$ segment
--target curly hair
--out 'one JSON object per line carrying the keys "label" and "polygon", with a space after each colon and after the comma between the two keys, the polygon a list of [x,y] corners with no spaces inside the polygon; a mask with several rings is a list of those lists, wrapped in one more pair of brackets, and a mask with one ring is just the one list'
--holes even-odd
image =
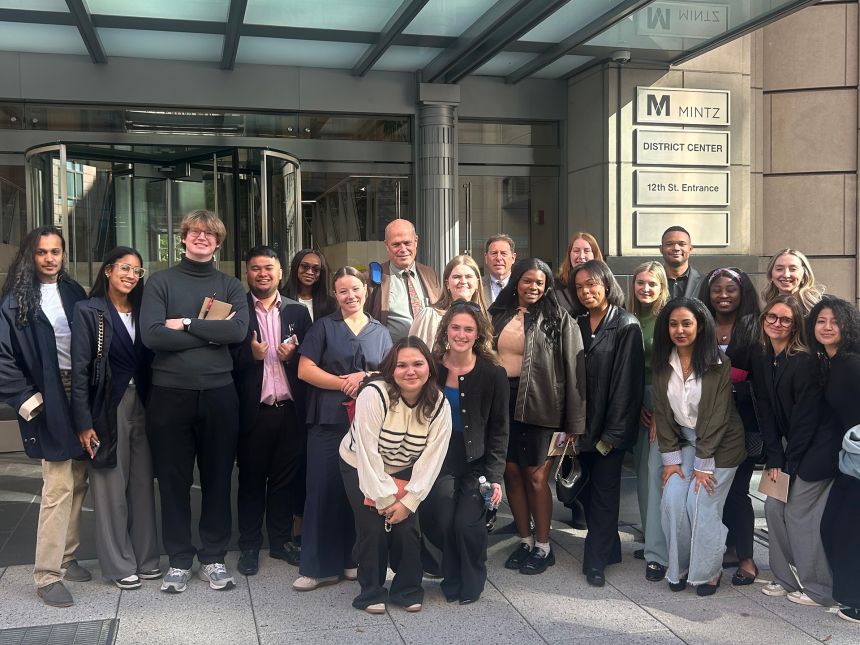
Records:
{"label": "curly hair", "polygon": [[668,301],[669,292],[668,281],[664,268],[661,263],[654,261],[648,261],[637,266],[632,273],[632,279],[629,300],[629,310],[640,319],[645,313],[643,310],[645,306],[636,298],[635,291],[635,283],[639,274],[644,273],[648,273],[652,275],[654,279],[658,284],[660,289],[657,297],[652,304],[651,302],[649,314],[657,316]]}
{"label": "curly hair", "polygon": [[61,230],[54,226],[42,226],[31,230],[21,241],[19,248],[7,272],[7,277],[0,294],[0,300],[4,300],[7,296],[13,299],[17,305],[17,324],[22,327],[27,325],[41,310],[41,287],[35,263],[35,254],[41,238],[54,235],[60,238],[63,255],[58,279],[67,279],[65,266],[66,256],[66,244]]}
{"label": "curly hair", "polygon": [[809,260],[802,252],[791,248],[785,248],[773,255],[766,268],[767,285],[762,292],[762,299],[768,305],[780,292],[774,283],[772,277],[774,266],[779,258],[786,255],[795,256],[803,269],[803,273],[798,290],[793,295],[797,297],[806,315],[821,298],[825,289],[824,285],[816,285],[815,277]]}
{"label": "curly hair", "polygon": [[841,339],[838,346],[838,353],[847,353],[860,354],[860,313],[854,305],[838,297],[827,294],[813,307],[806,321],[806,332],[809,348],[821,358],[827,356],[824,347],[815,337],[815,326],[818,317],[824,309],[830,309],[839,327]]}
{"label": "curly hair", "polygon": [[499,365],[500,361],[497,353],[493,348],[493,328],[488,318],[479,308],[477,303],[458,300],[451,305],[440,321],[434,342],[433,349],[434,356],[440,360],[448,348],[447,336],[449,324],[455,315],[462,314],[470,315],[474,319],[478,335],[472,349],[476,355],[495,365]]}
{"label": "curly hair", "polygon": [[783,304],[791,309],[793,321],[785,356],[791,356],[797,353],[810,351],[806,341],[806,332],[803,321],[805,316],[805,311],[801,300],[794,295],[780,294],[770,300],[760,315],[761,327],[761,342],[764,348],[771,347],[771,342],[765,331],[765,319],[775,304]]}
{"label": "curly hair", "polygon": [[[542,260],[538,258],[526,258],[515,263],[507,286],[502,289],[490,309],[490,313],[494,317],[501,314],[515,312],[519,305],[518,286],[521,279],[527,271],[534,270],[542,272],[545,277],[544,292],[538,301],[529,307],[529,313],[543,318],[540,327],[549,344],[554,345],[559,341],[561,334],[561,314],[562,310],[555,293],[552,283],[552,272],[549,266]],[[500,328],[495,332],[501,332]]]}
{"label": "curly hair", "polygon": [[693,373],[696,377],[700,377],[709,369],[719,363],[719,351],[714,340],[716,336],[716,328],[714,320],[709,311],[701,301],[695,298],[680,297],[669,301],[659,314],[655,324],[652,358],[652,371],[655,373],[667,367],[674,345],[669,334],[669,321],[671,316],[677,309],[686,308],[692,313],[696,320],[697,327],[691,362]]}
{"label": "curly hair", "polygon": [[379,374],[364,381],[362,387],[371,382],[381,380],[385,382],[391,408],[395,407],[401,399],[401,391],[394,378],[394,374],[401,350],[413,348],[420,351],[429,367],[429,376],[419,393],[416,405],[419,420],[426,422],[430,420],[436,408],[441,392],[437,382],[438,376],[437,366],[427,345],[417,336],[408,336],[396,341],[383,359],[379,367]]}
{"label": "curly hair", "polygon": [[574,268],[570,260],[570,255],[575,241],[579,239],[585,240],[591,248],[595,260],[604,261],[604,257],[600,247],[596,239],[592,234],[582,231],[578,231],[570,238],[565,256],[563,260],[557,277],[560,284],[565,287],[569,285],[571,270]]}

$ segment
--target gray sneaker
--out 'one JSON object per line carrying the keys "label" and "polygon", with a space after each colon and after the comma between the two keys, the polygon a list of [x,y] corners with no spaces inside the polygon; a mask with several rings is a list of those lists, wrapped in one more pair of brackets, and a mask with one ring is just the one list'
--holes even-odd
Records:
{"label": "gray sneaker", "polygon": [[168,593],[176,594],[185,591],[187,584],[191,576],[191,569],[182,569],[170,567],[168,572],[163,578],[161,586],[161,591]]}
{"label": "gray sneaker", "polygon": [[235,584],[233,577],[228,573],[224,563],[212,563],[210,564],[202,564],[197,574],[201,580],[208,582],[211,589],[216,590],[227,590],[233,588]]}
{"label": "gray sneaker", "polygon": [[37,587],[37,595],[47,605],[55,607],[68,607],[73,605],[73,599],[71,594],[65,587],[61,580],[42,587]]}
{"label": "gray sneaker", "polygon": [[64,571],[64,581],[81,582],[90,581],[92,578],[91,572],[80,565],[77,560],[71,560],[62,564],[61,567]]}

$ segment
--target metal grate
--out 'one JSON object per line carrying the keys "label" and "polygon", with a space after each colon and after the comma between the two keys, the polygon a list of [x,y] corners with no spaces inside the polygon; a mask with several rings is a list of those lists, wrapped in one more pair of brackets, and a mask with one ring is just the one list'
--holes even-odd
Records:
{"label": "metal grate", "polygon": [[84,622],[34,626],[0,630],[0,645],[113,645],[115,639],[119,620],[115,619],[107,619]]}

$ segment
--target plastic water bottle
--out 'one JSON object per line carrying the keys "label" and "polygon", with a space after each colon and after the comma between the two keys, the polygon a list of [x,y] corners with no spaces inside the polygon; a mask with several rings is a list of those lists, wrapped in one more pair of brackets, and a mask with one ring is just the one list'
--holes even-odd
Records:
{"label": "plastic water bottle", "polygon": [[479,486],[479,491],[484,501],[486,526],[488,533],[492,531],[496,522],[497,506],[492,503],[493,487],[487,480],[485,476],[480,476],[478,480]]}

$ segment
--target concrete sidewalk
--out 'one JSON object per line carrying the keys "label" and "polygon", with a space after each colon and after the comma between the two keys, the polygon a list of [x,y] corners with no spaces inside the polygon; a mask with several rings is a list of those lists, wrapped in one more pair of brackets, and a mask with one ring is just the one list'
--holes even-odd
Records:
{"label": "concrete sidewalk", "polygon": [[[406,643],[475,643],[481,645],[500,643],[634,643],[751,643],[858,645],[860,626],[840,620],[831,610],[795,605],[783,598],[770,598],[759,592],[768,576],[766,547],[756,544],[756,559],[762,571],[758,584],[743,588],[732,587],[728,570],[715,597],[699,598],[692,589],[672,594],[665,583],[648,583],[644,577],[644,562],[633,559],[632,551],[640,546],[634,474],[625,468],[620,529],[625,561],[606,570],[607,586],[600,590],[588,586],[580,570],[585,532],[571,529],[563,522],[570,514],[557,503],[551,537],[558,562],[541,576],[525,576],[502,566],[517,541],[509,532],[490,535],[487,589],[479,602],[468,606],[446,603],[436,580],[426,580],[424,610],[414,615],[392,606],[386,615],[373,616],[351,608],[351,600],[358,592],[357,582],[347,582],[306,593],[294,592],[290,585],[297,576],[297,569],[262,552],[260,574],[248,578],[234,573],[238,552],[229,552],[226,563],[237,579],[236,589],[216,593],[196,577],[182,595],[170,595],[159,592],[160,581],[144,581],[142,589],[124,592],[102,579],[94,553],[92,538],[93,514],[85,503],[80,559],[94,574],[93,582],[68,584],[77,604],[67,609],[48,608],[36,596],[31,576],[40,479],[39,464],[21,455],[1,455],[0,460],[0,629],[111,619],[118,619],[117,644],[277,645],[287,643],[371,643],[378,645]],[[504,528],[511,518],[506,508],[501,508],[497,526]],[[0,643],[7,643],[1,630]]]}

